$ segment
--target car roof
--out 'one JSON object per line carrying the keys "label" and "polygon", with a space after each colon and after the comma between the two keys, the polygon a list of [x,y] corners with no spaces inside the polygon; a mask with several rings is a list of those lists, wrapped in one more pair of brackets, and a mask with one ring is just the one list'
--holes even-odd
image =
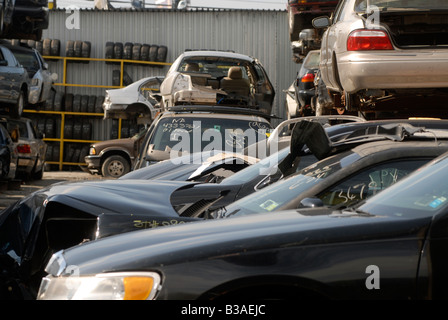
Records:
{"label": "car roof", "polygon": [[254,58],[247,55],[242,54],[233,52],[226,51],[198,50],[193,50],[191,51],[186,51],[179,56],[184,58],[198,56],[205,56],[220,57],[235,58],[248,61],[251,62],[255,60]]}
{"label": "car roof", "polygon": [[211,106],[207,106],[186,105],[180,106],[170,107],[168,111],[164,111],[161,115],[161,117],[169,117],[167,116],[175,117],[179,115],[186,117],[198,117],[196,116],[215,118],[223,118],[258,119],[257,121],[269,122],[269,116],[257,110],[246,108],[231,107]]}

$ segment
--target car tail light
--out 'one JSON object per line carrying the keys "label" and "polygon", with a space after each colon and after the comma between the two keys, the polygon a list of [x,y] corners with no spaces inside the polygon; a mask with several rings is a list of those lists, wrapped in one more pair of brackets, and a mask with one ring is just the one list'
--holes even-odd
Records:
{"label": "car tail light", "polygon": [[31,153],[31,148],[29,144],[21,144],[17,146],[17,152],[20,153]]}
{"label": "car tail light", "polygon": [[350,51],[375,50],[392,50],[394,49],[387,33],[381,30],[356,30],[350,33],[347,43],[347,50]]}
{"label": "car tail light", "polygon": [[314,82],[315,77],[314,74],[315,73],[309,73],[305,74],[301,79],[301,82],[305,83],[306,82]]}

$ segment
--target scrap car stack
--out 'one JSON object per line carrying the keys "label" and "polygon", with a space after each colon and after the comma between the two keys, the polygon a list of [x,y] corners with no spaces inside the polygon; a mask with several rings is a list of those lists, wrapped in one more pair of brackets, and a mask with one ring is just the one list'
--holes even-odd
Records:
{"label": "scrap car stack", "polygon": [[[190,50],[180,53],[166,74],[140,79],[123,88],[105,90],[104,119],[137,119],[146,125],[132,138],[93,142],[85,159],[89,173],[102,175],[105,179],[51,185],[27,196],[0,212],[0,299],[79,300],[204,300],[223,301],[247,299],[448,299],[446,250],[448,245],[448,120],[443,119],[444,110],[439,109],[428,118],[402,117],[408,98],[441,103],[448,87],[448,57],[446,37],[438,34],[437,27],[447,28],[448,4],[435,0],[394,1],[356,0],[328,1],[324,11],[315,9],[324,2],[289,0],[290,41],[301,40],[295,59],[302,61],[296,80],[285,92],[286,119],[276,126],[275,90],[263,65],[257,58],[229,51],[209,50]],[[47,146],[30,141],[41,137],[20,115],[24,101],[41,103],[50,89],[53,77],[41,56],[33,49],[1,43],[5,66],[11,61],[19,70],[22,87],[8,105],[9,113],[0,124],[1,174],[6,177],[21,171],[38,180],[44,176],[45,156],[27,156],[33,149],[44,155]],[[310,46],[305,48],[310,25],[315,26],[320,50]],[[379,14],[374,29],[370,29],[371,13]],[[313,11],[296,10],[299,5],[310,5]],[[328,11],[332,17],[317,16]],[[387,111],[389,120],[379,116]]]}

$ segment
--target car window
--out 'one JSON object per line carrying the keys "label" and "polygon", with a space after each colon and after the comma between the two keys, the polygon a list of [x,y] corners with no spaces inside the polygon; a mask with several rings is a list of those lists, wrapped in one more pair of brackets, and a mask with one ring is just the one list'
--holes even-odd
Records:
{"label": "car window", "polygon": [[139,92],[148,100],[153,104],[154,104],[158,103],[156,99],[151,96],[154,94],[156,94],[160,92],[160,82],[155,79],[152,79],[142,84],[139,88]]}
{"label": "car window", "polygon": [[315,69],[319,67],[320,59],[320,52],[310,52],[307,56],[303,63],[303,67],[307,69]]}
{"label": "car window", "polygon": [[373,195],[385,189],[407,175],[423,165],[429,160],[418,159],[414,160],[400,159],[402,160],[392,161],[369,168],[331,187],[331,188],[316,196],[322,200],[324,205],[331,206],[350,206],[357,202]]}
{"label": "car window", "polygon": [[40,69],[40,66],[36,56],[33,54],[19,51],[15,51],[14,54],[16,58],[22,66],[30,72],[30,71],[34,73]]}
{"label": "car window", "polygon": [[17,128],[19,129],[19,133],[21,138],[29,138],[28,135],[28,131],[26,127],[26,123],[19,121],[9,121],[8,124],[8,128],[9,126],[11,131],[13,128]]}
{"label": "car window", "polygon": [[375,215],[391,215],[397,217],[407,218],[412,217],[422,217],[445,211],[448,205],[448,156],[447,155],[431,163],[430,165],[415,171],[404,180],[390,187],[387,192],[383,192],[369,199],[361,206],[357,209]]}
{"label": "car window", "polygon": [[334,23],[335,23],[339,21],[342,14],[343,8],[345,8],[345,3],[348,1],[344,0],[340,0],[338,4],[336,8],[335,7],[334,15],[332,21]]}
{"label": "car window", "polygon": [[342,168],[352,163],[358,158],[355,153],[348,151],[335,156],[330,157],[306,168],[255,193],[241,199],[224,209],[227,212],[216,212],[215,216],[224,215],[233,215],[238,216],[257,213],[269,212],[274,211],[291,202],[300,194],[333,174]]}
{"label": "car window", "polygon": [[247,62],[238,59],[222,57],[216,57],[210,56],[204,57],[196,56],[194,57],[185,58],[180,64],[177,71],[179,72],[188,73],[206,74],[211,75],[212,78],[217,78],[226,77],[230,68],[234,66],[240,66],[243,72],[243,78],[248,79],[249,77],[247,71]]}

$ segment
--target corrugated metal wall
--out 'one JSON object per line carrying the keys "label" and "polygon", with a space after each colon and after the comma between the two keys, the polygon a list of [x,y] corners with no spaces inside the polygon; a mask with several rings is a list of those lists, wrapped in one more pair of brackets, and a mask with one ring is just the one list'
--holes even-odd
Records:
{"label": "corrugated metal wall", "polygon": [[[286,11],[253,11],[239,10],[217,11],[187,11],[149,10],[140,11],[128,10],[107,11],[93,10],[79,10],[79,28],[69,29],[65,23],[76,17],[77,13],[63,10],[55,10],[51,12],[49,29],[44,31],[43,38],[57,39],[61,40],[61,56],[65,56],[65,44],[67,40],[91,41],[92,45],[91,58],[104,58],[106,41],[164,45],[168,47],[167,62],[173,62],[177,56],[187,49],[210,49],[231,50],[258,58],[265,67],[276,90],[276,96],[274,109],[276,114],[281,117],[285,116],[284,103],[285,95],[283,91],[289,87],[297,73],[298,67],[291,58]],[[90,62],[89,64],[73,63],[68,64],[67,83],[102,85],[112,85],[112,71],[120,66],[108,65],[103,62]],[[126,70],[133,81],[152,75],[164,75],[169,67],[127,66]],[[66,92],[99,95],[104,94],[104,89],[92,88],[68,88]],[[49,61],[50,69],[60,75],[58,82],[62,82],[62,62]],[[109,137],[99,137],[101,141]]]}

